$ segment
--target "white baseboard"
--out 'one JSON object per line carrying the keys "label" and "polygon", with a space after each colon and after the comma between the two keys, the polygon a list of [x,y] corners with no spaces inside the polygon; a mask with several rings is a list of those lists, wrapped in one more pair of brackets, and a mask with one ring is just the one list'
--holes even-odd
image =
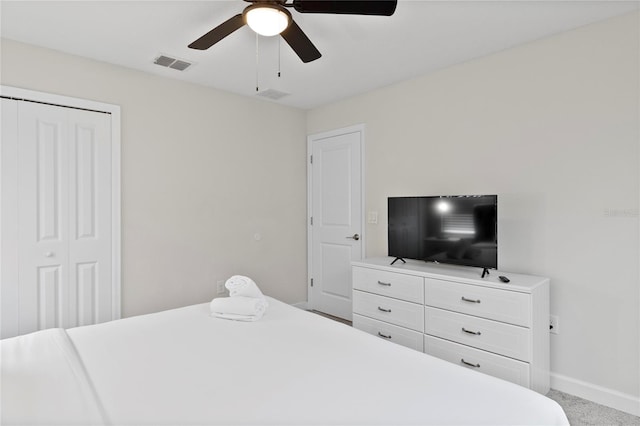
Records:
{"label": "white baseboard", "polygon": [[551,388],[563,392],[582,398],[622,411],[638,416],[640,416],[640,397],[631,395],[585,382],[555,373],[551,373]]}
{"label": "white baseboard", "polygon": [[304,310],[307,310],[308,308],[308,302],[305,301],[303,302],[292,303],[291,306]]}

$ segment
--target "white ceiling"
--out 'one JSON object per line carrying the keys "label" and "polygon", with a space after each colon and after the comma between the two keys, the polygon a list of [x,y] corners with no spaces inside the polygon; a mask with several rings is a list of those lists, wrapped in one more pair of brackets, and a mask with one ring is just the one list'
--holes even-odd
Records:
{"label": "white ceiling", "polygon": [[[215,1],[1,1],[0,5],[2,37],[119,65],[158,75],[179,79],[248,96],[256,96],[256,78],[260,90],[273,89],[289,93],[275,103],[309,109],[524,43],[638,9],[640,1],[422,1],[400,0],[395,14],[391,17],[303,14],[292,11],[294,18],[323,55],[319,60],[306,64],[302,63],[285,42],[278,37],[260,38],[257,57],[255,34],[246,26],[204,52],[187,48],[188,44],[241,10],[249,4],[239,0]],[[195,63],[183,73],[152,64],[160,53]],[[278,66],[282,76],[277,78]]]}

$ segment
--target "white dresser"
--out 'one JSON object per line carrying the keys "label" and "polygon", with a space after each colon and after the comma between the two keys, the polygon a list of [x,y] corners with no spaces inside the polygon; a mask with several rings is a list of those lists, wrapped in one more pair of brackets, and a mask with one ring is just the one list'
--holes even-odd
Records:
{"label": "white dresser", "polygon": [[[544,394],[549,391],[549,278],[494,271],[483,279],[480,268],[461,267],[408,260],[406,264],[389,265],[393,259],[385,257],[353,262],[353,326],[383,339],[403,345],[469,368],[513,382]],[[497,278],[501,275],[507,276],[511,281],[505,284]]]}

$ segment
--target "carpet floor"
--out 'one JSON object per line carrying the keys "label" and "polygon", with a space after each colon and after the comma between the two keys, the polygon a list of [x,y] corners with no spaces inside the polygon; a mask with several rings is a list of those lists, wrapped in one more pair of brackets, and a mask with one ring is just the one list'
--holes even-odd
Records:
{"label": "carpet floor", "polygon": [[552,389],[546,396],[554,400],[560,404],[564,410],[572,426],[586,426],[590,425],[599,426],[640,426],[640,417],[589,401],[575,396]]}

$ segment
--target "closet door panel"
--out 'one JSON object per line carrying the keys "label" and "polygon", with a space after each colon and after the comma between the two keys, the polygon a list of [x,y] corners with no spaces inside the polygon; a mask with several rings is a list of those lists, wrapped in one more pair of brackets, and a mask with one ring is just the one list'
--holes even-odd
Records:
{"label": "closet door panel", "polygon": [[18,146],[17,142],[18,132],[18,110],[16,101],[9,99],[1,99],[1,112],[0,157],[1,165],[0,194],[2,194],[1,234],[0,257],[2,264],[0,271],[0,280],[2,284],[0,288],[0,310],[1,314],[0,325],[0,338],[12,337],[18,334],[19,322],[19,283],[18,230],[17,224],[19,215],[18,204]]}
{"label": "closet door panel", "polygon": [[107,114],[71,109],[69,119],[71,131],[69,156],[71,164],[70,173],[70,203],[72,207],[69,216],[69,225],[71,232],[69,247],[69,254],[71,274],[70,279],[70,320],[77,325],[85,325],[112,320],[112,307],[111,222],[112,201],[111,196],[111,151],[110,118]]}
{"label": "closet door panel", "polygon": [[69,215],[68,140],[67,109],[28,102],[18,102],[18,200],[19,216],[18,221],[19,237],[19,333],[23,334],[43,328],[70,326],[68,315],[68,289],[65,284],[68,280],[68,251],[69,229],[66,219]]}

